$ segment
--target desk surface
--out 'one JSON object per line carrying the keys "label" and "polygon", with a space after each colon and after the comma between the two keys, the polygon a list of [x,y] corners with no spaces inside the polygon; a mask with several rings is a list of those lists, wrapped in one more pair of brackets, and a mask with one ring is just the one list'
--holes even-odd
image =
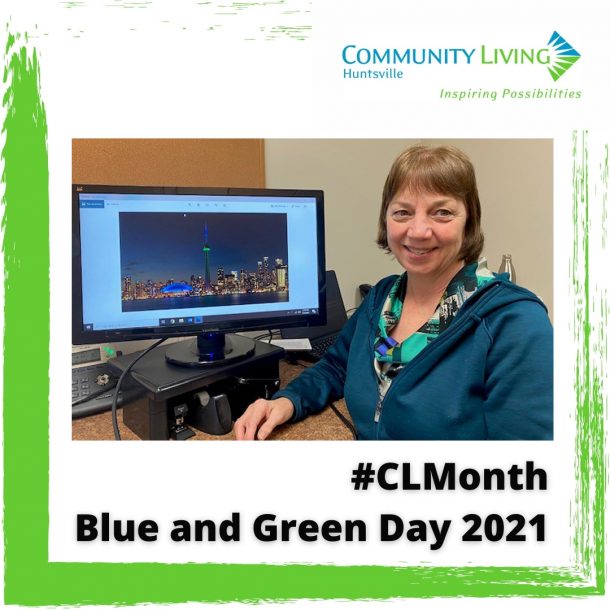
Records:
{"label": "desk surface", "polygon": [[[269,440],[352,440],[352,434],[329,407],[321,412],[295,424],[281,426],[270,436]],[[110,411],[100,414],[73,421],[72,426],[72,440],[113,440],[114,436]],[[282,388],[302,371],[303,367],[296,365],[290,365],[282,361],[280,365],[280,373]],[[194,429],[195,436],[188,440],[235,440],[234,432],[221,436],[213,436]],[[122,409],[119,409],[118,419],[122,440],[141,440],[133,432],[122,423]],[[338,401],[336,405],[340,412],[350,420],[344,401]]]}

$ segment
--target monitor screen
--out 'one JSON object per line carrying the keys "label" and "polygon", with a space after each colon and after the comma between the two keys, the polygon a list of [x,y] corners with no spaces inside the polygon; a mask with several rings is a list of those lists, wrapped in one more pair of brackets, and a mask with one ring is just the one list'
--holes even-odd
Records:
{"label": "monitor screen", "polygon": [[254,189],[230,189],[73,185],[73,344],[79,344],[170,336],[193,335],[203,332],[224,332],[322,324],[325,316],[323,196],[322,191]]}

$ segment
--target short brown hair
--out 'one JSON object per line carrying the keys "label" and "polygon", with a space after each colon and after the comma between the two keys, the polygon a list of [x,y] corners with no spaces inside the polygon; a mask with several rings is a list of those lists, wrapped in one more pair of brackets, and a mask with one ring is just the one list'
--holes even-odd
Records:
{"label": "short brown hair", "polygon": [[474,168],[468,157],[460,150],[451,146],[432,147],[424,145],[415,145],[402,152],[394,162],[386,179],[383,191],[378,227],[377,244],[386,251],[390,252],[387,240],[386,216],[389,205],[400,190],[408,188],[416,192],[427,192],[450,196],[462,200],[465,204],[467,215],[464,231],[464,239],[460,255],[466,264],[477,261],[483,249],[484,239],[481,227],[481,210]]}

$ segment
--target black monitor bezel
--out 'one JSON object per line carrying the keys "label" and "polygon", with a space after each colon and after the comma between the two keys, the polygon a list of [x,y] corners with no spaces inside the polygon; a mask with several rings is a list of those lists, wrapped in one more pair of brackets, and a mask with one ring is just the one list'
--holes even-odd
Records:
{"label": "black monitor bezel", "polygon": [[[324,200],[324,194],[322,190],[288,189],[245,188],[141,186],[124,185],[72,184],[72,344],[76,345],[149,339],[193,336],[203,332],[216,332],[227,333],[286,328],[296,326],[318,326],[326,323],[326,314]],[[320,299],[318,315],[269,316],[262,319],[236,319],[210,324],[191,324],[187,326],[126,328],[88,331],[83,330],[82,267],[80,229],[79,197],[81,193],[187,195],[301,197],[316,198],[318,291]]]}

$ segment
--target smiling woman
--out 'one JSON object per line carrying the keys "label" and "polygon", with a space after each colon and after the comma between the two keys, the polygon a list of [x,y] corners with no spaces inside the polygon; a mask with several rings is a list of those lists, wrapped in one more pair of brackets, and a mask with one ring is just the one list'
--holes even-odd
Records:
{"label": "smiling woman", "polygon": [[386,180],[382,195],[377,241],[405,269],[403,275],[384,278],[372,289],[323,360],[303,373],[271,400],[257,400],[234,425],[238,439],[266,438],[276,425],[303,418],[344,396],[360,439],[503,440],[544,440],[553,438],[552,328],[544,305],[533,293],[510,282],[506,274],[498,275],[489,272],[484,258],[479,259],[484,241],[481,229],[481,209],[474,169],[468,157],[457,148],[416,145],[404,151],[395,161]]}

